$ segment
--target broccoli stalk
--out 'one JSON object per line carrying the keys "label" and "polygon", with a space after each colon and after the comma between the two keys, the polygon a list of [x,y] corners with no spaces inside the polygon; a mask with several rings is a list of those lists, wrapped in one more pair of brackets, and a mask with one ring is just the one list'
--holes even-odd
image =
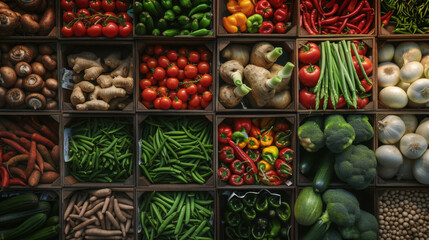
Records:
{"label": "broccoli stalk", "polygon": [[316,152],[323,148],[325,144],[324,137],[323,133],[321,129],[322,123],[322,118],[320,117],[309,117],[298,129],[298,135],[300,142],[300,144],[306,151],[311,152]]}
{"label": "broccoli stalk", "polygon": [[326,117],[325,120],[324,134],[326,141],[326,146],[331,152],[338,153],[342,152],[345,149],[352,144],[355,138],[355,133],[353,127],[345,121],[344,117],[340,115],[336,114],[337,115],[331,115]]}
{"label": "broccoli stalk", "polygon": [[353,140],[353,144],[358,144],[369,140],[373,138],[374,134],[374,131],[372,126],[369,121],[368,117],[365,115],[348,115],[347,118],[347,122],[353,127],[356,136],[354,142]]}

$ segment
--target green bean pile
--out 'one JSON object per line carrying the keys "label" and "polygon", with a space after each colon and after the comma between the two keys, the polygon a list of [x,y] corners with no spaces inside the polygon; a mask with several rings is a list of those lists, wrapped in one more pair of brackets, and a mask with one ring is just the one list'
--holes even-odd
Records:
{"label": "green bean pile", "polygon": [[207,119],[203,117],[193,117],[153,116],[149,116],[143,123],[144,126],[142,134],[141,146],[141,162],[140,166],[145,177],[152,183],[168,183],[172,184],[189,183],[195,183],[204,184],[209,177],[213,174],[212,165],[213,142],[212,139],[212,123]]}
{"label": "green bean pile", "polygon": [[132,136],[133,127],[131,122],[125,120],[105,118],[85,118],[78,121],[70,126],[73,135],[69,139],[69,160],[68,162],[71,175],[80,182],[122,182],[131,176],[133,163],[133,134]]}
{"label": "green bean pile", "polygon": [[426,33],[429,29],[429,2],[426,0],[381,0],[381,14],[383,15],[389,11],[394,11],[390,21],[395,22],[396,28],[392,33],[413,34],[417,33],[422,34]]}
{"label": "green bean pile", "polygon": [[213,231],[210,222],[213,212],[213,205],[214,201],[212,196],[207,192],[152,192],[144,196],[140,208],[141,225],[143,230],[142,239],[151,239],[163,240],[176,239],[180,240],[189,239],[195,239],[208,240],[213,239]]}

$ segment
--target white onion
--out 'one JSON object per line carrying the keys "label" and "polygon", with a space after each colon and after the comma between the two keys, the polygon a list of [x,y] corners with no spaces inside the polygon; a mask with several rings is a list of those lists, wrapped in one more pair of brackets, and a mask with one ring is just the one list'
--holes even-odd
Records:
{"label": "white onion", "polygon": [[399,169],[397,174],[396,177],[397,180],[412,180],[414,179],[413,172],[413,167],[414,161],[406,158],[404,158],[404,162]]}
{"label": "white onion", "polygon": [[400,80],[396,86],[401,88],[405,91],[407,91],[407,90],[411,84],[410,83],[406,83],[401,81]]}
{"label": "white onion", "polygon": [[429,79],[419,79],[411,84],[410,86],[407,90],[407,94],[409,99],[416,103],[424,104],[429,102]]}
{"label": "white onion", "polygon": [[400,67],[404,64],[408,62],[415,61],[420,61],[422,57],[422,54],[419,47],[417,43],[413,42],[402,42],[396,47],[394,55],[394,60],[396,64]]}
{"label": "white onion", "polygon": [[415,161],[413,169],[413,174],[416,180],[421,183],[424,184],[429,184],[429,151],[426,151],[422,156],[422,157]]}
{"label": "white onion", "polygon": [[378,51],[378,62],[385,62],[392,61],[395,52],[395,48],[393,45],[389,43],[385,43]]}
{"label": "white onion", "polygon": [[400,77],[401,81],[408,83],[411,83],[423,76],[424,67],[423,66],[420,62],[416,61],[412,61],[403,65],[400,71]]}
{"label": "white onion", "polygon": [[400,80],[400,71],[399,67],[395,64],[390,62],[386,62],[379,65],[377,72],[377,77],[378,85],[381,87],[395,86]]}
{"label": "white onion", "polygon": [[405,124],[402,119],[395,115],[389,115],[385,117],[385,118],[378,122],[378,140],[384,144],[394,144],[398,142],[404,134],[405,132]]}
{"label": "white onion", "polygon": [[416,134],[420,135],[426,139],[428,146],[429,144],[429,121],[427,121],[420,123],[421,124],[417,127],[416,131]]}
{"label": "white onion", "polygon": [[403,155],[407,158],[412,159],[416,159],[422,156],[423,154],[426,150],[428,145],[425,138],[420,135],[413,133],[408,133],[403,136],[400,141],[400,150]]}
{"label": "white onion", "polygon": [[394,86],[388,86],[390,87],[383,88],[379,93],[379,98],[382,104],[388,107],[393,108],[403,108],[407,105],[408,101],[408,97],[406,92],[401,88]]}
{"label": "white onion", "polygon": [[411,133],[415,132],[416,129],[418,125],[418,121],[415,115],[409,114],[400,114],[402,115],[397,115],[404,121],[405,125],[405,133]]}
{"label": "white onion", "polygon": [[380,165],[380,166],[377,167],[378,176],[384,179],[390,179],[394,177],[398,172],[399,171],[399,167],[397,168],[391,168],[385,167]]}
{"label": "white onion", "polygon": [[403,163],[403,158],[401,153],[397,147],[393,145],[382,145],[376,149],[375,155],[376,155],[377,162],[384,167],[389,168],[399,168]]}

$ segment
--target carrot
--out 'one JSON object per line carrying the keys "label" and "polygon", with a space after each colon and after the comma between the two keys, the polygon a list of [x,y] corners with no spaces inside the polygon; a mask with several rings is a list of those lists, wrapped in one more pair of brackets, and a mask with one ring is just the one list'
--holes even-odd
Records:
{"label": "carrot", "polygon": [[42,174],[40,182],[43,183],[50,184],[54,182],[59,176],[60,175],[56,172],[48,171],[50,172],[46,172]]}
{"label": "carrot", "polygon": [[[36,142],[32,140],[31,145],[29,157],[27,164],[27,167],[25,173],[28,177],[31,174],[34,168],[34,166],[36,162],[36,157],[37,155],[36,150],[37,152],[36,146]],[[42,171],[42,167],[40,165],[41,169]]]}
{"label": "carrot", "polygon": [[22,146],[27,150],[30,150],[31,146],[31,141],[24,137],[19,137],[18,139],[18,143]]}
{"label": "carrot", "polygon": [[39,184],[39,183],[41,176],[41,172],[37,170],[34,170],[31,174],[28,179],[28,185],[32,187],[34,187]]}
{"label": "carrot", "polygon": [[19,139],[17,137],[13,132],[9,131],[0,131],[0,137],[10,138],[11,139],[16,141],[17,140]]}
{"label": "carrot", "polygon": [[23,129],[27,132],[32,133],[38,133],[38,131],[28,124],[24,123],[21,124],[23,125],[21,125]]}
{"label": "carrot", "polygon": [[18,185],[25,186],[27,185],[22,179],[18,178],[13,178],[9,180],[9,185]]}
{"label": "carrot", "polygon": [[37,133],[33,133],[32,136],[32,140],[34,140],[39,143],[44,145],[52,149],[55,145],[53,142]]}
{"label": "carrot", "polygon": [[22,128],[21,128],[17,125],[11,121],[7,119],[0,119],[1,124],[7,129],[10,130],[22,130]]}
{"label": "carrot", "polygon": [[58,144],[58,135],[55,135],[47,126],[43,125],[42,125],[40,129],[41,133],[47,137],[49,139],[55,143]]}
{"label": "carrot", "polygon": [[20,137],[31,138],[31,134],[24,131],[18,130],[14,130],[13,132],[16,136]]}
{"label": "carrot", "polygon": [[37,144],[37,149],[40,154],[43,157],[42,162],[43,160],[48,163],[54,167],[56,167],[56,165],[53,161],[51,157],[51,155],[49,151],[45,146],[41,144]]}
{"label": "carrot", "polygon": [[50,163],[46,162],[43,163],[44,167],[44,171],[57,171]]}
{"label": "carrot", "polygon": [[6,162],[11,158],[16,155],[16,152],[12,151],[10,151],[2,155],[3,162]]}
{"label": "carrot", "polygon": [[9,159],[6,164],[7,167],[11,165],[13,165],[19,162],[26,161],[28,161],[29,157],[29,155],[27,154],[19,154],[21,155],[17,155]]}
{"label": "carrot", "polygon": [[27,176],[23,170],[17,167],[10,167],[9,170],[10,175],[14,177],[18,177],[23,179],[26,180],[27,180]]}
{"label": "carrot", "polygon": [[59,126],[58,122],[52,119],[46,118],[41,118],[40,120],[42,123],[43,124],[47,126],[54,134],[58,136],[59,131],[58,133]]}
{"label": "carrot", "polygon": [[60,150],[58,145],[54,146],[50,152],[51,158],[53,161],[55,165],[55,166],[59,166],[60,158]]}
{"label": "carrot", "polygon": [[36,158],[37,164],[40,168],[42,175],[44,172],[44,162],[42,157],[40,153],[36,150]]}
{"label": "carrot", "polygon": [[0,138],[2,141],[19,152],[25,154],[29,154],[29,152],[24,148],[20,145],[18,143],[6,138]]}

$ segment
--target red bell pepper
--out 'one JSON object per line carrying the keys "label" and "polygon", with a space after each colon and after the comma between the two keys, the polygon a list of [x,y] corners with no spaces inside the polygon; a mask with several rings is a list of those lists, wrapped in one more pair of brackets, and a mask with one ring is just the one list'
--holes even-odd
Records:
{"label": "red bell pepper", "polygon": [[260,152],[259,150],[247,149],[245,153],[248,155],[251,160],[256,163],[257,162],[260,160]]}
{"label": "red bell pepper", "polygon": [[234,150],[229,146],[224,146],[220,151],[219,156],[221,161],[227,164],[229,164],[235,159]]}
{"label": "red bell pepper", "polygon": [[262,0],[257,3],[255,9],[255,13],[260,14],[264,19],[268,19],[272,17],[273,15],[273,9],[271,6],[270,2],[269,2],[266,0]]}
{"label": "red bell pepper", "polygon": [[291,165],[286,163],[286,162],[281,159],[277,159],[275,162],[276,173],[281,177],[283,178],[287,178],[292,175],[292,169]]}
{"label": "red bell pepper", "polygon": [[[372,89],[373,85],[371,85],[365,80],[367,79],[364,79],[360,81],[362,85],[365,90],[365,92],[368,92]],[[372,80],[371,78],[370,80]]]}
{"label": "red bell pepper", "polygon": [[287,9],[278,8],[274,13],[274,20],[277,22],[281,22],[286,20],[288,12],[287,13]]}
{"label": "red bell pepper", "polygon": [[225,124],[221,124],[219,125],[218,134],[218,141],[221,143],[225,143],[226,145],[231,138],[233,133],[231,127]]}
{"label": "red bell pepper", "polygon": [[244,180],[241,176],[236,174],[232,174],[230,178],[229,177],[229,182],[231,185],[238,186],[243,185],[244,181]]}
{"label": "red bell pepper", "polygon": [[244,162],[241,161],[237,159],[235,160],[234,161],[230,163],[230,169],[233,174],[242,175],[245,171],[245,167]]}
{"label": "red bell pepper", "polygon": [[251,130],[252,123],[250,118],[237,118],[233,120],[234,124],[234,130],[237,131],[249,133]]}
{"label": "red bell pepper", "polygon": [[243,174],[244,183],[247,184],[253,184],[255,183],[255,179],[254,175],[250,174],[246,172],[246,173]]}
{"label": "red bell pepper", "polygon": [[289,148],[284,148],[280,151],[279,155],[280,159],[286,162],[287,163],[291,163],[293,161],[294,151],[293,149]]}
{"label": "red bell pepper", "polygon": [[276,120],[272,130],[275,132],[281,131],[285,131],[289,130],[289,125],[286,123],[280,120]]}
{"label": "red bell pepper", "polygon": [[[365,107],[369,102],[369,97],[362,95],[363,96],[358,96],[357,105],[358,108],[361,109]],[[355,107],[350,107],[353,108]]]}
{"label": "red bell pepper", "polygon": [[234,149],[235,153],[235,156],[240,160],[246,163],[247,166],[250,167],[250,173],[253,174],[257,173],[258,171],[258,170],[255,164],[251,158],[237,145],[236,145],[234,141],[230,140],[228,142],[230,146]]}
{"label": "red bell pepper", "polygon": [[275,25],[275,29],[276,33],[281,33],[279,34],[285,33],[287,29],[287,25],[283,22],[277,22]]}
{"label": "red bell pepper", "polygon": [[269,34],[273,32],[274,30],[274,26],[272,22],[268,21],[264,21],[259,29],[259,33],[264,34]]}
{"label": "red bell pepper", "polygon": [[263,183],[270,186],[275,186],[279,185],[284,182],[283,181],[278,175],[275,170],[272,170],[268,171],[264,174],[259,174],[259,180]]}
{"label": "red bell pepper", "polygon": [[249,135],[252,137],[254,137],[259,140],[261,137],[261,133],[260,129],[253,124],[252,123],[251,128]]}
{"label": "red bell pepper", "polygon": [[268,0],[272,7],[277,8],[281,8],[285,1],[286,0]]}
{"label": "red bell pepper", "polygon": [[221,167],[220,169],[219,167],[218,173],[220,180],[224,181],[228,181],[231,175],[231,173],[230,169],[229,169],[225,167]]}

